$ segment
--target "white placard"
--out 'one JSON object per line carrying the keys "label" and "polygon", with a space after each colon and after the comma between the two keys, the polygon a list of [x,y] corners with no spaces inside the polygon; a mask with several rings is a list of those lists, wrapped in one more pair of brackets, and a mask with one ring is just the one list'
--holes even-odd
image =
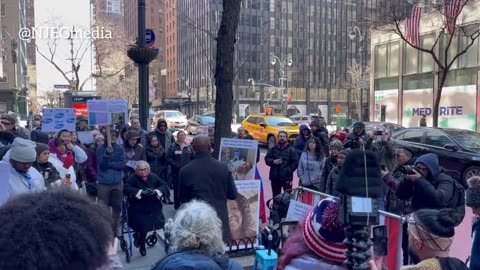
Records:
{"label": "white placard", "polygon": [[259,232],[259,210],[260,202],[259,198],[260,194],[260,181],[256,180],[245,180],[243,181],[234,181],[238,192],[236,200],[227,200],[227,208],[229,215],[229,223],[232,239],[237,242],[244,241],[240,243],[248,243],[248,246],[243,245],[239,245],[239,249],[250,248],[253,241],[254,246],[258,245],[257,240],[257,236]]}
{"label": "white placard", "polygon": [[258,141],[254,140],[240,139],[236,139],[222,138],[221,141],[219,156],[219,160],[225,163],[229,168],[233,176],[234,180],[255,180],[255,175],[256,162],[258,147]]}
{"label": "white placard", "polygon": [[43,108],[42,111],[42,132],[57,132],[65,129],[69,131],[75,131],[76,118],[75,115],[75,109],[67,108]]}
{"label": "white placard", "polygon": [[290,202],[286,218],[286,221],[297,221],[302,222],[307,215],[313,208],[313,206],[294,200],[290,200]]}
{"label": "white placard", "polygon": [[76,133],[79,141],[83,144],[90,144],[94,142],[93,132],[91,131],[80,131]]}

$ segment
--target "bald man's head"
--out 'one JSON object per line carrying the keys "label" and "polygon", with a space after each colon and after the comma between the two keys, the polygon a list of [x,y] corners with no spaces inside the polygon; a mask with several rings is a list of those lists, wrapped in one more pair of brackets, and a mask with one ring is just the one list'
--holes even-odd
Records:
{"label": "bald man's head", "polygon": [[203,135],[199,135],[195,137],[193,141],[193,146],[196,153],[202,152],[206,152],[209,153],[210,151],[210,138],[207,136]]}

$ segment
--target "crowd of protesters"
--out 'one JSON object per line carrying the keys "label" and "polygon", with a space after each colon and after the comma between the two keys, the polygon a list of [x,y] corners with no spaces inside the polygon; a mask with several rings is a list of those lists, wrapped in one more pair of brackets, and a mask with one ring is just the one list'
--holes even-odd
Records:
{"label": "crowd of protesters", "polygon": [[[162,203],[173,204],[177,212],[171,230],[175,253],[166,257],[156,265],[154,269],[178,269],[194,260],[206,267],[214,266],[223,269],[241,269],[225,256],[223,244],[230,242],[231,237],[228,224],[227,201],[237,199],[237,190],[228,167],[211,156],[212,146],[209,136],[197,136],[191,146],[185,141],[186,135],[182,130],[173,137],[165,120],[160,119],[153,131],[148,132],[140,127],[138,119],[132,118],[129,125],[115,129],[111,127],[90,127],[86,117],[77,117],[76,131],[60,130],[54,134],[42,131],[41,115],[34,115],[31,130],[19,127],[13,115],[0,116],[0,164],[9,168],[8,197],[0,209],[0,258],[0,269],[47,269],[44,265],[59,265],[50,269],[122,269],[116,254],[117,237],[121,237],[121,215],[125,197],[128,201],[129,224],[135,232],[134,241],[142,256],[146,256],[145,237],[153,228],[165,228]],[[381,210],[408,217],[402,228],[404,237],[402,241],[404,269],[466,269],[465,265],[457,259],[449,257],[449,249],[455,233],[454,229],[464,217],[458,210],[456,180],[439,165],[438,157],[434,154],[426,154],[418,157],[407,147],[393,147],[390,141],[391,131],[387,129],[380,133],[366,131],[363,123],[357,121],[343,143],[337,140],[329,141],[324,121],[315,120],[309,125],[300,125],[299,134],[292,145],[288,140],[286,132],[279,131],[277,143],[265,154],[265,164],[270,167],[269,177],[274,197],[293,188],[294,172],[298,175],[299,185],[336,197],[342,196],[336,187],[342,171],[355,169],[344,163],[355,148],[374,152],[380,166],[383,186],[378,205]],[[320,201],[302,223],[302,230],[288,239],[279,262],[279,269],[312,269],[312,265],[324,265],[330,269],[345,269],[342,264],[346,247],[342,246],[345,225],[338,221],[338,199],[331,198]],[[469,263],[470,269],[480,269],[480,220],[480,177],[469,178],[464,205],[473,209],[476,218],[473,224],[473,248]],[[92,137],[89,143],[81,143],[77,132],[90,131]],[[254,139],[240,126],[236,139]],[[48,239],[47,231],[59,231],[55,238]],[[12,253],[17,252],[23,256],[6,260]],[[100,216],[97,221],[84,217],[90,214]],[[79,233],[77,237],[68,238],[67,231]],[[99,236],[92,239],[80,239],[80,235]],[[335,245],[337,253],[323,247]],[[67,221],[55,224],[58,215]],[[35,250],[49,248],[49,255]],[[36,211],[45,214],[41,218]],[[379,267],[371,263],[371,269]]]}

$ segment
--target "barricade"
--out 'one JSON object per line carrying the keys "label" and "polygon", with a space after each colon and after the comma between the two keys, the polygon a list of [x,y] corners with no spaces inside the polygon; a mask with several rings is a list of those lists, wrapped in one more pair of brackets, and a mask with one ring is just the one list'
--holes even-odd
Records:
{"label": "barricade", "polygon": [[[388,269],[393,270],[400,269],[403,263],[402,252],[402,226],[403,220],[401,216],[383,211],[379,211],[380,215],[380,224],[386,226],[388,238],[388,256],[383,258],[383,263]],[[316,205],[321,199],[329,197],[337,198],[333,196],[314,190],[299,186],[293,190],[292,200],[298,200],[299,198],[301,203],[312,206]]]}

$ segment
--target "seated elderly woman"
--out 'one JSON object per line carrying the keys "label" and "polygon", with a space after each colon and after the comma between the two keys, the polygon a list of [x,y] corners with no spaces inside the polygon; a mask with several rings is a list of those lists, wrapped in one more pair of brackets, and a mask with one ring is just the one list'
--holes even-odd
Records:
{"label": "seated elderly woman", "polygon": [[234,261],[229,259],[225,254],[225,247],[222,238],[222,223],[215,211],[211,206],[203,202],[194,200],[183,205],[177,212],[173,221],[169,220],[171,249],[172,253],[168,255],[158,262],[152,269],[155,270],[174,270],[179,269],[192,270],[196,269],[201,270],[207,269],[238,270],[243,269],[239,264]]}
{"label": "seated elderly woman", "polygon": [[43,269],[60,270],[68,269],[70,270],[123,269],[116,254],[117,248],[117,242],[114,237],[114,230],[112,220],[108,210],[105,206],[68,189],[54,189],[43,192],[35,192],[17,196],[4,204],[0,209],[0,269],[20,269],[39,270]]}

